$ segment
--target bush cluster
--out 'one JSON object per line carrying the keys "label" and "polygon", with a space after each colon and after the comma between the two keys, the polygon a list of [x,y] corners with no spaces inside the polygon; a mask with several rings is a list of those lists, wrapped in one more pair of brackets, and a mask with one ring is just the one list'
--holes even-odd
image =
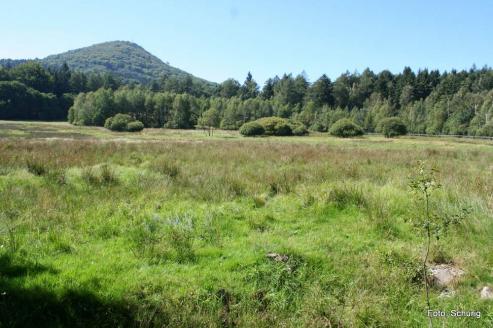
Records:
{"label": "bush cluster", "polygon": [[129,123],[128,123],[127,127],[127,131],[132,132],[136,132],[141,131],[145,128],[144,127],[143,123],[137,120]]}
{"label": "bush cluster", "polygon": [[137,120],[133,119],[130,115],[124,114],[116,114],[115,116],[108,118],[105,122],[104,127],[113,131],[117,131],[122,132],[126,131],[129,132],[134,132],[143,131],[144,127],[143,123]]}
{"label": "bush cluster", "polygon": [[290,126],[292,131],[292,134],[296,136],[300,136],[308,134],[308,130],[304,124],[302,122],[294,120],[290,120],[289,123]]}
{"label": "bush cluster", "polygon": [[281,136],[304,135],[308,133],[308,131],[302,122],[294,120],[288,120],[283,118],[277,117],[264,117],[252,122],[248,122],[242,125],[240,129],[240,133],[245,136],[263,135],[274,136]]}
{"label": "bush cluster", "polygon": [[286,119],[278,117],[266,117],[256,120],[265,130],[264,134],[274,136],[285,136],[292,135],[291,127]]}
{"label": "bush cluster", "polygon": [[248,122],[242,125],[239,132],[244,136],[257,136],[262,135],[266,132],[265,131],[264,127],[255,121],[252,122]]}
{"label": "bush cluster", "polygon": [[403,121],[400,118],[396,117],[389,117],[382,119],[379,123],[379,125],[378,130],[382,133],[383,133],[386,138],[390,138],[407,134],[407,128]]}
{"label": "bush cluster", "polygon": [[331,127],[329,131],[330,134],[338,137],[342,137],[344,138],[360,136],[364,134],[364,132],[362,128],[358,125],[348,119],[344,118],[343,118],[334,123]]}

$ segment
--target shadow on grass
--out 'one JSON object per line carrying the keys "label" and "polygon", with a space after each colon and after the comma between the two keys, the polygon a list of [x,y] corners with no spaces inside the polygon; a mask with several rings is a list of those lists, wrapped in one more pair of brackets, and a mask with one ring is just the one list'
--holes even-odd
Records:
{"label": "shadow on grass", "polygon": [[11,257],[3,254],[0,258],[0,328],[7,327],[129,327],[138,326],[130,306],[123,303],[104,301],[92,293],[76,290],[68,290],[58,294],[47,289],[39,287],[27,288],[23,287],[21,281],[23,277],[37,275],[45,272],[56,273],[52,268],[27,262],[15,263]]}

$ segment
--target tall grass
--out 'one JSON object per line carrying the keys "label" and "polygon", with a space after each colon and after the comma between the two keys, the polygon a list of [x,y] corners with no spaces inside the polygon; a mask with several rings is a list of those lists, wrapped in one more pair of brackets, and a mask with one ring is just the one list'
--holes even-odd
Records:
{"label": "tall grass", "polygon": [[[439,178],[443,187],[437,199],[436,211],[451,220],[460,220],[453,233],[444,237],[430,255],[432,261],[459,264],[467,273],[458,285],[454,299],[439,298],[440,290],[432,287],[430,294],[434,304],[445,310],[457,307],[482,311],[484,317],[476,322],[466,318],[436,320],[440,327],[491,326],[492,302],[478,300],[477,287],[493,283],[490,273],[493,226],[493,150],[489,144],[403,138],[393,141],[370,137],[356,140],[339,140],[323,136],[243,140],[229,134],[227,139],[221,140],[221,132],[210,138],[185,132],[144,132],[139,138],[118,142],[87,128],[98,140],[0,140],[0,289],[9,296],[0,296],[0,320],[8,320],[6,326],[26,326],[29,322],[74,324],[76,318],[86,318],[88,323],[101,322],[107,326],[174,327],[274,327],[414,327],[426,324],[424,292],[420,289],[423,279],[420,268],[421,240],[405,222],[417,209],[409,195],[408,179],[418,159],[426,159],[440,168]],[[453,216],[464,208],[469,212],[464,218]],[[270,253],[280,254],[278,260],[266,256]]]}

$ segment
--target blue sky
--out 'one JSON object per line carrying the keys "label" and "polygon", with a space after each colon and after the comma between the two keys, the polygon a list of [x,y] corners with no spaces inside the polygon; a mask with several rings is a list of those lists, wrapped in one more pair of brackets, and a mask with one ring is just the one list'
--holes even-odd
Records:
{"label": "blue sky", "polygon": [[41,58],[48,55],[105,41],[124,40],[136,42],[163,60],[200,77],[219,82],[231,77],[243,81],[249,70],[260,84],[269,77],[286,72],[296,74],[305,71],[311,82],[324,73],[333,79],[347,70],[362,72],[367,66],[377,72],[387,68],[396,73],[408,66],[414,69],[425,68],[445,70],[470,68],[474,63],[479,67],[493,65],[493,0],[448,1],[416,0],[291,1],[287,0],[243,1],[226,0],[214,1],[103,0],[73,1],[45,0],[3,1],[0,10],[0,58]]}

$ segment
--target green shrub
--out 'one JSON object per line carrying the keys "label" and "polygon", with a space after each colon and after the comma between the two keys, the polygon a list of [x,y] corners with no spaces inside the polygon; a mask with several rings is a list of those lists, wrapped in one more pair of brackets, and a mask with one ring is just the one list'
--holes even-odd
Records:
{"label": "green shrub", "polygon": [[75,122],[75,112],[74,107],[70,107],[68,111],[68,121],[70,124],[74,124]]}
{"label": "green shrub", "polygon": [[390,118],[385,118],[380,121],[378,130],[383,133],[386,138],[390,138],[402,135],[406,135],[407,133],[407,128],[403,121],[400,118],[396,117],[388,117]]}
{"label": "green shrub", "polygon": [[133,119],[130,115],[124,114],[116,114],[115,116],[108,118],[105,122],[104,127],[113,131],[117,131],[121,132],[125,131],[132,132],[136,132],[141,131],[144,127],[143,123],[137,120]]}
{"label": "green shrub", "polygon": [[311,130],[319,132],[327,132],[327,126],[319,122],[315,122],[310,128]]}
{"label": "green shrub", "polygon": [[275,128],[276,129],[275,134],[277,136],[290,136],[293,134],[290,126],[289,123],[281,122],[277,124]]}
{"label": "green shrub", "polygon": [[348,119],[343,118],[334,123],[331,127],[329,131],[330,134],[339,137],[343,137],[343,138],[360,136],[364,134],[364,133],[361,127],[356,124]]}
{"label": "green shrub", "polygon": [[238,126],[236,121],[232,122],[234,121],[227,119],[223,119],[220,124],[220,128],[224,130],[234,130],[238,129]]}
{"label": "green shrub", "polygon": [[264,127],[254,120],[253,122],[248,122],[242,125],[239,131],[243,136],[254,136],[263,135],[265,131]]}
{"label": "green shrub", "polygon": [[130,132],[138,132],[143,130],[144,128],[144,126],[142,122],[135,120],[137,121],[135,121],[128,123],[127,127],[127,131]]}
{"label": "green shrub", "polygon": [[302,122],[294,120],[291,120],[289,123],[291,130],[293,135],[298,136],[302,136],[308,134],[308,131],[304,124]]}
{"label": "green shrub", "polygon": [[266,135],[285,136],[292,135],[291,127],[289,123],[286,119],[278,117],[265,117],[257,120],[258,123],[263,126]]}
{"label": "green shrub", "polygon": [[112,121],[113,117],[110,117],[106,119],[104,125],[105,128],[107,129],[111,129]]}
{"label": "green shrub", "polygon": [[493,137],[493,122],[491,122],[485,125],[480,129],[479,130],[477,134],[479,136],[486,136]]}
{"label": "green shrub", "polygon": [[[113,131],[126,131],[127,127],[130,122],[134,121],[132,117],[130,115],[124,114],[116,114],[114,117],[110,118],[105,122],[105,127],[106,127]],[[108,126],[106,126],[107,124],[108,122]]]}

